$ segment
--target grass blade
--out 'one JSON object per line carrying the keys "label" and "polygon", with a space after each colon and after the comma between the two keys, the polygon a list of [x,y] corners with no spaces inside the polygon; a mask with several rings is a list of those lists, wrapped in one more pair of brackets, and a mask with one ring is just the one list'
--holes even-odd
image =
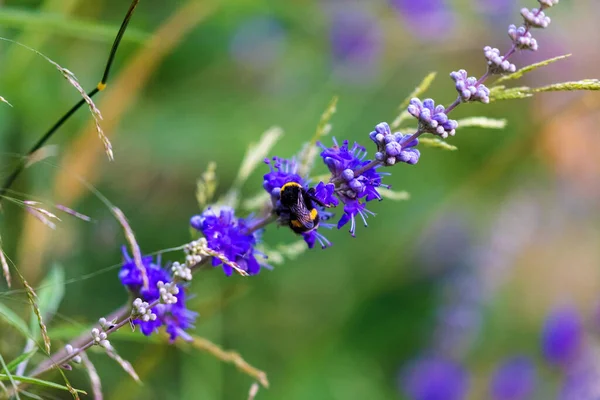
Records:
{"label": "grass blade", "polygon": [[14,396],[15,396],[17,400],[21,400],[20,399],[18,392],[17,384],[15,380],[13,375],[10,372],[1,354],[0,355],[0,362],[2,365],[3,369],[5,372],[5,374],[0,374],[0,376],[4,375],[10,382],[14,390]]}
{"label": "grass blade", "polygon": [[18,365],[25,361],[29,360],[31,357],[37,353],[37,349],[31,350],[33,351],[23,353],[14,359],[9,363],[8,363],[7,367],[10,372],[12,372],[16,369]]}
{"label": "grass blade", "polygon": [[[70,391],[68,387],[57,383],[36,378],[26,377],[28,376],[14,375],[10,375],[4,374],[0,374],[0,380],[4,381],[13,379],[17,381],[33,385],[62,390]],[[76,393],[87,394],[86,392],[78,389],[73,389]]]}
{"label": "grass blade", "polygon": [[524,75],[539,68],[553,63],[560,60],[565,59],[571,56],[573,54],[566,54],[552,58],[536,63],[526,66],[520,69],[513,73],[501,77],[494,83],[498,83],[510,80],[515,80],[520,78]]}
{"label": "grass blade", "polygon": [[27,338],[31,338],[32,336],[28,328],[26,323],[15,313],[12,310],[2,303],[0,303],[0,316],[11,326],[23,334],[23,336]]}

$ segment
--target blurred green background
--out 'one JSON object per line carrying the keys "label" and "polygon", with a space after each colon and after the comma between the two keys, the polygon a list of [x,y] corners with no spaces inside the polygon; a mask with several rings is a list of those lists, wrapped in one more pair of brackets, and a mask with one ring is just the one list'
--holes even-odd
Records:
{"label": "blurred green background", "polygon": [[[200,274],[193,282],[189,307],[200,313],[194,333],[241,354],[246,361],[267,373],[271,388],[259,390],[257,399],[400,399],[399,373],[405,363],[454,335],[465,340],[464,348],[451,345],[471,373],[469,398],[486,399],[490,372],[503,357],[518,351],[539,359],[539,329],[548,310],[559,302],[572,302],[591,316],[600,290],[599,248],[600,164],[598,95],[553,93],[514,102],[459,107],[453,118],[484,115],[509,120],[506,130],[461,129],[448,141],[460,149],[454,153],[424,147],[419,165],[394,167],[387,183],[412,195],[407,202],[382,201],[369,208],[378,214],[352,238],[345,229],[325,233],[335,246],[324,251],[316,249],[250,279],[226,277],[218,270]],[[471,0],[411,2],[401,1],[170,1],[141,0],[119,51],[107,89],[95,98],[114,148],[115,162],[107,161],[88,110],[81,109],[51,141],[53,156],[27,169],[12,189],[50,204],[64,204],[94,219],[91,224],[66,216],[54,232],[13,204],[5,203],[0,222],[3,249],[34,287],[53,265],[63,265],[68,283],[62,304],[49,330],[65,341],[65,332],[79,332],[128,300],[113,267],[121,261],[122,230],[107,208],[77,178],[84,178],[126,214],[144,253],[177,246],[189,240],[188,218],[199,211],[195,198],[195,182],[210,161],[216,161],[220,195],[231,185],[247,147],[272,125],[283,127],[285,134],[271,154],[290,158],[313,134],[321,114],[334,94],[340,97],[331,135],[370,146],[368,134],[379,121],[393,121],[400,103],[429,71],[440,72],[428,95],[446,105],[456,97],[448,72],[462,68],[477,76],[484,72],[483,45],[508,49],[507,24],[519,22],[518,9],[536,2]],[[83,87],[91,90],[100,79],[111,43],[129,4],[114,0],[87,2],[78,0],[4,1],[0,3],[0,35],[33,47],[75,73]],[[253,379],[202,351],[145,340],[141,334],[113,339],[113,346],[134,365],[145,384],[137,385],[104,354],[92,353],[107,399],[245,399]],[[4,41],[0,46],[0,92],[14,107],[0,104],[0,178],[7,176],[18,159],[79,97],[77,92],[41,57]],[[594,0],[562,3],[549,11],[554,24],[536,35],[541,51],[513,58],[518,66],[570,52],[572,57],[526,77],[522,84],[537,85],[599,76],[600,48],[589,42],[597,40],[600,5]],[[0,351],[7,360],[19,354],[25,342],[0,321]],[[263,239],[270,246],[298,240],[288,229],[269,227]],[[5,292],[0,299],[28,319],[28,308],[23,293]],[[260,166],[243,187],[244,198],[259,193],[266,167]],[[560,377],[542,364],[541,399],[558,384]],[[75,387],[90,388],[84,371],[67,373]],[[455,321],[450,317],[456,304],[469,310]],[[61,392],[44,392],[48,398],[69,398]],[[454,284],[468,282],[474,293]],[[321,165],[314,174],[327,172]],[[86,280],[87,274],[104,271]]]}

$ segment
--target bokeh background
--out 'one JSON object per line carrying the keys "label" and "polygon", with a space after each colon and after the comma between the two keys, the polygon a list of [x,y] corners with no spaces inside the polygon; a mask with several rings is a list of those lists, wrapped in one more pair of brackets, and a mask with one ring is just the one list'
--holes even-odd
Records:
{"label": "bokeh background", "polygon": [[[397,190],[409,191],[411,200],[372,204],[376,216],[352,238],[345,229],[325,233],[335,246],[326,250],[313,250],[250,279],[226,277],[217,270],[199,275],[193,282],[189,307],[200,313],[194,333],[241,354],[245,360],[268,374],[270,389],[258,392],[257,399],[402,399],[416,359],[441,357],[459,371],[450,381],[466,387],[467,399],[492,399],[489,387],[496,367],[510,356],[525,355],[535,364],[537,383],[528,398],[551,399],[568,379],[566,372],[544,360],[541,332],[549,312],[565,306],[581,318],[587,349],[595,349],[600,317],[597,306],[600,299],[600,143],[598,136],[600,96],[594,93],[552,93],[525,100],[459,107],[453,117],[481,115],[509,120],[506,130],[462,129],[449,141],[460,149],[454,152],[425,148],[418,166],[399,165],[387,181]],[[12,189],[48,203],[64,204],[94,219],[91,224],[68,216],[52,231],[14,205],[5,203],[0,222],[3,249],[32,285],[38,285],[54,264],[63,266],[67,283],[64,299],[49,328],[58,344],[125,302],[127,295],[112,267],[121,261],[122,230],[105,205],[77,178],[83,178],[124,211],[145,253],[176,246],[190,240],[189,217],[198,212],[194,184],[211,160],[217,162],[218,194],[225,192],[234,179],[246,148],[271,126],[281,126],[286,133],[271,154],[289,158],[312,136],[322,112],[334,94],[340,97],[331,135],[369,145],[368,134],[378,122],[394,120],[400,103],[430,70],[440,72],[428,95],[447,105],[456,96],[448,72],[462,68],[477,76],[484,72],[483,45],[508,48],[507,25],[519,22],[518,9],[535,1],[490,0],[264,1],[141,1],[120,49],[107,90],[95,98],[115,150],[115,162],[107,162],[88,111],[81,109],[51,141],[50,158],[27,169]],[[33,47],[75,73],[84,88],[93,88],[100,78],[112,40],[128,6],[123,0],[3,1],[0,6],[0,34]],[[137,370],[145,385],[135,384],[114,362],[101,353],[92,353],[107,399],[245,399],[253,379],[202,351],[145,339],[141,334],[116,336],[112,343]],[[0,92],[14,107],[0,106],[0,177],[5,178],[18,159],[53,122],[78,100],[78,93],[43,59],[13,44],[0,42]],[[531,85],[598,77],[600,2],[581,0],[551,8],[551,28],[536,32],[541,51],[513,58],[518,66],[569,52],[574,56],[525,77],[522,84]],[[18,355],[24,344],[21,337],[0,321],[0,350],[6,360]],[[27,319],[29,310],[24,295],[0,285],[0,300]],[[263,239],[269,246],[298,240],[289,230],[270,226]],[[259,193],[266,167],[256,170],[242,189],[244,198]],[[67,373],[76,387],[90,388],[84,371]],[[69,398],[61,392],[43,392],[44,398]]]}

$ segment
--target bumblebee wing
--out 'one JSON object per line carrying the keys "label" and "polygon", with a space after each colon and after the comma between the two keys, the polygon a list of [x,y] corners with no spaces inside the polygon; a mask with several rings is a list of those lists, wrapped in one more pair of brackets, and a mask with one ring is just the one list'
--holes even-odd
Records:
{"label": "bumblebee wing", "polygon": [[305,227],[310,229],[314,227],[314,221],[311,217],[310,212],[305,205],[302,196],[300,195],[297,202],[291,208],[291,210],[297,220]]}

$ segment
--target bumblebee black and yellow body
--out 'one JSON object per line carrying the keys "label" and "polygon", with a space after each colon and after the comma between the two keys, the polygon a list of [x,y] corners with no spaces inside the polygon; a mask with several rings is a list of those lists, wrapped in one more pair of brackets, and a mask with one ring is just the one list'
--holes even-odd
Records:
{"label": "bumblebee black and yellow body", "polygon": [[292,230],[299,234],[310,232],[318,227],[319,223],[319,215],[318,210],[314,205],[311,197],[303,187],[296,182],[288,182],[281,187],[280,196],[280,204],[289,210],[290,216],[289,225]]}

